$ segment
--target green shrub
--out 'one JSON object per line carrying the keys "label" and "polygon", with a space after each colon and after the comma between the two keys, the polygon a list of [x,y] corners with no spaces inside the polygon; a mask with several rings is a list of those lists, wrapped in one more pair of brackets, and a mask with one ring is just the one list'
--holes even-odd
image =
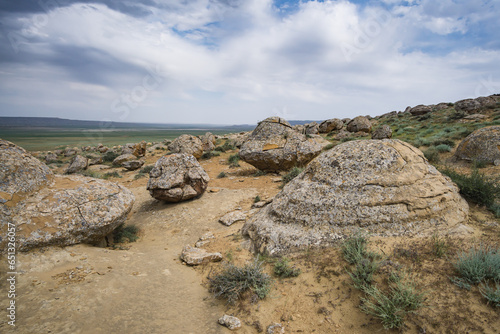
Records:
{"label": "green shrub", "polygon": [[467,252],[462,252],[455,263],[454,266],[459,275],[470,284],[477,284],[485,280],[491,279],[500,282],[500,249],[491,248],[486,246],[481,245],[478,247],[473,247]]}
{"label": "green shrub", "polygon": [[473,163],[473,168],[476,169],[485,168],[487,166],[487,162],[483,160],[474,160]]}
{"label": "green shrub", "polygon": [[354,287],[361,290],[365,287],[371,285],[373,281],[373,276],[376,272],[378,268],[378,263],[367,258],[363,258],[358,260],[356,264],[355,269],[351,272],[347,272],[353,281]]}
{"label": "green shrub", "polygon": [[137,235],[139,231],[138,227],[134,225],[130,225],[126,226],[124,224],[120,224],[113,232],[114,242],[117,243],[122,243],[126,241],[130,242],[134,242],[138,240],[138,236]]}
{"label": "green shrub", "polygon": [[213,150],[215,151],[206,152],[202,154],[201,159],[211,159],[213,157],[220,156],[220,153],[221,152]]}
{"label": "green shrub", "polygon": [[439,153],[435,147],[431,147],[429,148],[423,152],[425,157],[431,163],[439,163],[440,161]]}
{"label": "green shrub", "polygon": [[223,178],[227,177],[227,174],[226,173],[222,171],[222,172],[219,173],[217,177],[218,178]]}
{"label": "green shrub", "polygon": [[334,145],[336,144],[331,143],[329,144],[324,147],[323,146],[323,151],[326,151],[331,149],[336,146]]}
{"label": "green shrub", "polygon": [[488,284],[482,284],[479,290],[482,295],[487,299],[488,303],[489,304],[490,304],[494,307],[500,307],[500,286],[498,282],[495,282],[495,288],[490,287]]}
{"label": "green shrub", "polygon": [[254,199],[254,203],[260,202],[261,200],[260,196],[258,194]]}
{"label": "green shrub", "polygon": [[220,152],[224,152],[232,150],[234,150],[237,148],[230,142],[232,141],[228,140],[221,146],[217,146],[214,150]]}
{"label": "green shrub", "polygon": [[261,176],[267,175],[267,172],[266,171],[258,170],[252,175],[256,177]]}
{"label": "green shrub", "polygon": [[365,286],[363,290],[368,298],[361,298],[363,303],[361,309],[366,313],[380,319],[385,329],[400,328],[404,325],[405,318],[407,314],[416,310],[423,305],[424,297],[424,293],[418,292],[412,282],[406,282],[402,280],[398,280],[390,284],[389,293],[384,293],[374,285]]}
{"label": "green shrub", "polygon": [[444,144],[439,144],[441,145],[436,146],[436,150],[441,153],[448,152],[449,152],[453,149],[448,145]]}
{"label": "green shrub", "polygon": [[280,187],[283,187],[292,180],[300,174],[305,169],[298,167],[293,167],[287,174],[282,177],[282,186]]}
{"label": "green shrub", "polygon": [[341,248],[344,258],[347,262],[351,264],[355,264],[366,258],[369,254],[367,250],[367,238],[359,232],[348,238],[342,243]]}
{"label": "green shrub", "polygon": [[239,267],[230,263],[225,264],[223,270],[219,273],[212,277],[208,276],[209,286],[209,290],[213,293],[216,298],[221,298],[226,299],[229,304],[234,304],[237,300],[242,298],[243,294],[249,291],[261,299],[265,298],[269,293],[271,288],[272,280],[269,275],[268,275],[262,271],[262,262],[255,261],[242,267]]}
{"label": "green shrub", "polygon": [[86,169],[88,170],[82,170],[78,172],[78,174],[89,177],[96,178],[101,178],[99,179],[106,178],[103,175],[95,171],[90,170]]}
{"label": "green shrub", "polygon": [[444,174],[448,176],[457,184],[460,189],[460,193],[469,200],[478,204],[487,206],[492,212],[495,205],[495,200],[500,197],[500,187],[494,182],[487,179],[485,175],[481,173],[475,168],[471,174],[472,175],[463,175],[449,169],[440,171]]}
{"label": "green shrub", "polygon": [[293,267],[295,266],[290,266],[289,261],[287,258],[282,258],[274,264],[274,272],[276,276],[283,278],[296,277],[300,275],[300,269]]}
{"label": "green shrub", "polygon": [[108,172],[106,173],[101,177],[104,179],[108,179],[112,177],[118,178],[122,178],[122,176],[116,171],[112,172]]}
{"label": "green shrub", "polygon": [[228,162],[231,168],[232,167],[239,167],[240,165],[239,166],[240,157],[238,153],[234,154],[229,156],[231,157],[228,158]]}
{"label": "green shrub", "polygon": [[111,162],[119,156],[119,154],[114,152],[109,151],[104,154],[103,159],[104,162]]}

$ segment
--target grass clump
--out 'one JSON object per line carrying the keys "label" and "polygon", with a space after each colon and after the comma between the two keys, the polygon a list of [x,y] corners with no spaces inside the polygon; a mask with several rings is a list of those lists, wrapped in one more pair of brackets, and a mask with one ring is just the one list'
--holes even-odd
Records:
{"label": "grass clump", "polygon": [[405,318],[408,313],[413,312],[423,305],[424,297],[424,293],[417,292],[415,285],[411,282],[407,282],[402,279],[395,282],[391,282],[388,293],[385,293],[375,286],[366,286],[362,289],[366,293],[366,298],[361,298],[363,304],[361,308],[364,312],[380,319],[385,329],[401,328],[404,324]]}
{"label": "grass clump", "polygon": [[260,196],[258,194],[254,199],[254,203],[260,202],[261,200]]}
{"label": "grass clump", "polygon": [[288,183],[300,174],[305,169],[298,167],[293,167],[287,174],[282,177],[282,183],[281,188],[282,188]]}
{"label": "grass clump", "polygon": [[363,258],[357,262],[355,268],[352,272],[347,272],[353,281],[353,285],[358,289],[362,290],[372,284],[374,279],[374,275],[378,269],[378,263],[367,258]]}
{"label": "grass clump", "polygon": [[286,278],[295,277],[299,276],[301,272],[300,269],[293,267],[295,266],[290,266],[289,261],[290,260],[286,258],[282,258],[274,264],[274,274],[279,277],[282,278]]}
{"label": "grass clump", "polygon": [[448,176],[457,184],[460,189],[460,193],[469,200],[478,204],[484,205],[492,211],[495,212],[496,205],[495,200],[500,199],[500,186],[494,182],[490,180],[476,169],[474,169],[471,175],[463,175],[449,169],[447,169],[442,171],[442,173]]}
{"label": "grass clump", "polygon": [[256,177],[261,176],[267,175],[267,172],[266,171],[258,170],[252,175]]}
{"label": "grass clump", "polygon": [[100,178],[101,179],[105,177],[101,174],[95,171],[89,170],[82,170],[77,173],[79,174],[88,177],[96,178]]}
{"label": "grass clump", "polygon": [[150,173],[150,172],[154,167],[154,165],[149,165],[141,168],[138,173],[134,176],[134,180],[136,180],[140,178],[144,177]]}
{"label": "grass clump", "polygon": [[211,159],[213,157],[220,156],[220,152],[218,151],[209,151],[211,152],[206,152],[202,154],[201,159],[206,159],[204,160]]}
{"label": "grass clump", "polygon": [[208,276],[209,284],[209,288],[216,298],[221,298],[226,299],[229,304],[235,304],[237,300],[243,298],[244,294],[249,293],[263,300],[270,292],[272,281],[271,277],[262,271],[262,262],[255,261],[240,267],[230,263],[226,264],[221,272],[212,277]]}
{"label": "grass clump", "polygon": [[138,227],[134,225],[130,225],[126,226],[124,224],[120,224],[113,232],[113,239],[115,243],[122,243],[126,241],[130,242],[134,242],[138,240],[138,235],[137,235],[139,231]]}
{"label": "grass clump", "polygon": [[432,163],[436,164],[440,162],[440,159],[438,150],[434,147],[430,147],[425,151],[423,152],[426,159],[431,163]]}
{"label": "grass clump", "polygon": [[500,309],[500,284],[497,282],[495,282],[495,288],[490,287],[488,284],[482,284],[479,290],[483,297],[487,299],[488,304],[492,305],[494,307],[499,307]]}
{"label": "grass clump", "polygon": [[238,153],[234,154],[229,156],[231,157],[228,158],[228,162],[231,168],[232,167],[240,167],[239,163],[240,159],[240,157]]}
{"label": "grass clump", "polygon": [[446,144],[439,144],[441,145],[437,145],[435,148],[438,152],[442,153],[446,152],[450,152],[452,149],[453,148]]}
{"label": "grass clump", "polygon": [[103,175],[102,174],[102,178],[107,180],[108,179],[112,177],[117,178],[122,178],[122,176],[116,171],[112,172],[108,172]]}
{"label": "grass clump", "polygon": [[223,178],[227,177],[227,174],[226,173],[222,171],[222,172],[219,173],[217,177],[218,178]]}
{"label": "grass clump", "polygon": [[500,283],[500,249],[496,249],[491,247],[481,245],[478,247],[473,247],[467,252],[463,252],[459,255],[457,260],[454,265],[456,270],[462,279],[463,278],[467,283],[474,284],[478,284],[483,281],[488,280],[493,280]]}
{"label": "grass clump", "polygon": [[214,151],[223,152],[234,150],[237,148],[228,140],[223,145],[215,147]]}
{"label": "grass clump", "polygon": [[369,254],[367,250],[367,245],[368,241],[366,237],[359,232],[345,240],[342,244],[341,249],[345,260],[350,264],[355,264],[366,258]]}
{"label": "grass clump", "polygon": [[105,153],[103,157],[103,162],[113,162],[119,155],[120,154],[113,152],[109,151]]}
{"label": "grass clump", "polygon": [[432,235],[432,250],[435,256],[439,258],[443,257],[447,252],[448,248],[448,244],[446,240],[439,237],[437,233]]}

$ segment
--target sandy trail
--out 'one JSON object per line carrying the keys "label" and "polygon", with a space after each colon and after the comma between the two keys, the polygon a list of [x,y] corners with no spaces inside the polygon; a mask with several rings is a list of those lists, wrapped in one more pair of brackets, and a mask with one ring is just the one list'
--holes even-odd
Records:
{"label": "sandy trail", "polygon": [[[224,312],[223,305],[215,301],[201,284],[200,276],[191,268],[181,263],[178,256],[184,245],[196,242],[200,236],[209,231],[216,232],[226,228],[216,221],[227,212],[236,208],[240,203],[256,196],[257,191],[250,189],[241,190],[223,189],[216,193],[208,192],[199,199],[179,204],[166,204],[153,200],[142,185],[131,189],[137,198],[127,224],[136,224],[141,230],[140,239],[127,250],[116,250],[79,245],[62,248],[51,248],[18,255],[18,285],[16,333],[221,333],[228,331],[217,324],[217,320]],[[3,316],[0,323],[0,331],[4,333],[14,332]],[[5,290],[5,278],[1,277],[1,291]],[[7,307],[6,298],[2,298],[1,309]]]}

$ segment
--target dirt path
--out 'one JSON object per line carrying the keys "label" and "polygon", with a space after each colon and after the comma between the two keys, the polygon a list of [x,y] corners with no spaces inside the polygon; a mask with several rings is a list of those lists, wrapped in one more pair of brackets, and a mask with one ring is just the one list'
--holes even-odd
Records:
{"label": "dirt path", "polygon": [[[243,201],[247,201],[256,196],[257,191],[250,189],[241,190],[221,189],[215,193],[208,192],[199,199],[179,204],[165,204],[152,200],[141,181],[138,187],[130,188],[136,196],[133,212],[127,223],[137,225],[141,230],[140,241],[130,244],[129,250],[115,250],[82,245],[61,248],[54,248],[18,255],[20,276],[17,288],[19,295],[18,300],[16,333],[223,333],[224,329],[216,321],[225,312],[201,284],[199,275],[191,268],[181,263],[179,254],[185,244],[196,242],[200,236],[208,231],[217,232],[225,227],[216,221],[225,213],[234,209]],[[0,324],[0,331],[4,333],[12,332],[4,317]],[[8,307],[2,298],[1,308]]]}

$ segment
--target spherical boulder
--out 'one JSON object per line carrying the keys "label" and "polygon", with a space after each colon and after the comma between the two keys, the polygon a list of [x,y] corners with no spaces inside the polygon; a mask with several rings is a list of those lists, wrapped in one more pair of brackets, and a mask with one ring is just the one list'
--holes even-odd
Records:
{"label": "spherical boulder", "polygon": [[169,150],[174,153],[184,153],[193,155],[198,160],[203,154],[203,144],[201,140],[197,137],[190,135],[184,134],[175,139],[168,147]]}
{"label": "spherical boulder", "polygon": [[350,132],[361,132],[370,133],[372,128],[372,125],[370,121],[367,117],[361,116],[357,116],[359,117],[356,117],[347,124],[347,130]]}
{"label": "spherical boulder", "polygon": [[329,133],[332,131],[339,130],[343,129],[344,125],[344,124],[341,120],[337,118],[333,118],[333,119],[326,120],[322,122],[319,126],[319,132],[322,133]]}
{"label": "spherical boulder", "polygon": [[464,139],[462,141],[458,146],[455,152],[454,156],[459,159],[472,161],[475,160],[494,164],[495,160],[500,159],[500,126],[489,126],[476,130]]}
{"label": "spherical boulder", "polygon": [[379,127],[372,132],[372,139],[390,139],[392,136],[392,129],[387,125],[383,125]]}
{"label": "spherical boulder", "polygon": [[150,172],[150,178],[147,185],[150,195],[156,199],[171,202],[179,202],[201,196],[206,189],[209,181],[209,177],[193,155],[181,153],[162,156],[156,163],[154,167]]}
{"label": "spherical boulder", "polygon": [[259,123],[248,139],[241,147],[239,154],[242,160],[261,170],[268,171],[275,171],[288,170],[297,165],[305,165],[322,151],[322,145],[314,138],[309,138],[305,134],[295,131],[286,120],[278,117],[270,117]]}
{"label": "spherical boulder", "polygon": [[272,255],[278,255],[297,249],[331,245],[359,229],[364,229],[375,235],[387,236],[398,235],[433,234],[437,229],[445,230],[466,221],[468,214],[468,206],[466,201],[461,197],[457,186],[428,163],[422,152],[408,144],[398,140],[385,139],[352,141],[341,144],[325,152],[309,163],[305,170],[278,193],[272,202],[247,221],[242,230],[243,234],[251,238],[254,250]]}

